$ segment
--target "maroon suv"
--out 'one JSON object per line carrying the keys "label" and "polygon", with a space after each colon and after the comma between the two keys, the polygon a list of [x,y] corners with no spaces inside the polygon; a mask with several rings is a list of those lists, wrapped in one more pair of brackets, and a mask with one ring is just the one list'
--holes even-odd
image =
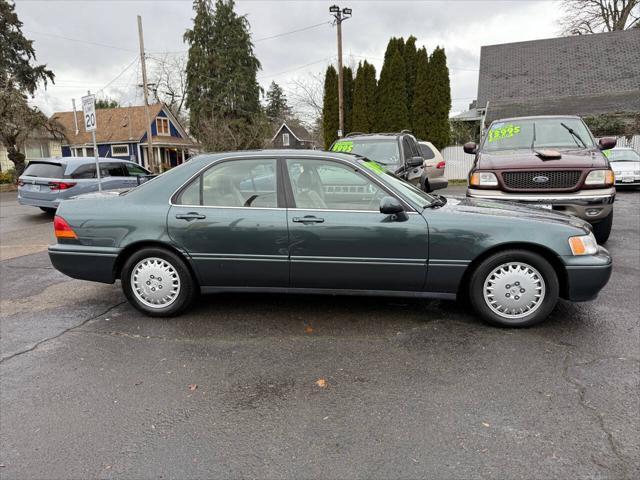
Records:
{"label": "maroon suv", "polygon": [[613,216],[613,205],[615,197],[614,176],[607,159],[602,152],[615,146],[615,138],[603,138],[596,142],[588,128],[578,116],[541,116],[503,119],[492,122],[480,147],[474,143],[465,143],[464,152],[476,155],[473,166],[469,174],[467,196],[485,199],[524,202],[540,207],[573,214],[591,223],[594,235],[600,244],[606,242],[611,231]]}

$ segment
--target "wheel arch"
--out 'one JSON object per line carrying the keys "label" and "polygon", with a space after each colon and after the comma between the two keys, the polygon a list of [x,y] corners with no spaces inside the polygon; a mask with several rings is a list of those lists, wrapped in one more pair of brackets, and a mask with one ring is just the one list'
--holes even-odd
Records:
{"label": "wheel arch", "polygon": [[119,253],[114,264],[113,274],[115,279],[120,278],[123,267],[128,258],[136,252],[144,248],[159,248],[167,250],[179,256],[185,263],[193,278],[197,285],[199,285],[199,279],[187,254],[175,246],[165,242],[150,240],[145,240],[143,241],[135,242],[128,245]]}
{"label": "wheel arch", "polygon": [[457,294],[459,298],[467,298],[468,286],[470,278],[473,273],[484,260],[494,254],[509,250],[524,250],[538,254],[550,263],[556,273],[560,288],[560,296],[564,298],[567,294],[568,290],[568,279],[566,269],[563,263],[556,253],[551,249],[539,244],[524,242],[511,242],[500,244],[492,247],[482,252],[474,258],[465,270],[459,284]]}

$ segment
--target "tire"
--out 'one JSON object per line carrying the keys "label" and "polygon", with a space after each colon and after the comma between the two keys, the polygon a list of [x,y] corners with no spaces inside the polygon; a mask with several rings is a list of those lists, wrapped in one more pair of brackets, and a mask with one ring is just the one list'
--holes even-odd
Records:
{"label": "tire", "polygon": [[[494,326],[509,327],[526,327],[544,321],[554,308],[559,297],[559,282],[556,272],[549,262],[538,254],[525,250],[507,250],[490,256],[475,269],[469,280],[469,300],[471,304],[484,321]],[[543,298],[536,300],[534,292],[540,293]]]}
{"label": "tire", "polygon": [[[122,288],[128,300],[135,308],[149,316],[156,317],[162,317],[177,316],[191,304],[197,292],[197,285],[188,267],[182,258],[169,250],[155,248],[144,248],[132,254],[123,265],[121,276]],[[164,299],[159,295],[168,292]],[[165,276],[164,281],[161,276]]]}
{"label": "tire", "polygon": [[598,244],[604,244],[608,239],[610,235],[612,229],[613,221],[613,210],[609,215],[599,222],[592,225],[593,233],[596,240]]}
{"label": "tire", "polygon": [[39,207],[42,211],[48,215],[53,215],[55,214],[57,209],[56,208],[46,207]]}

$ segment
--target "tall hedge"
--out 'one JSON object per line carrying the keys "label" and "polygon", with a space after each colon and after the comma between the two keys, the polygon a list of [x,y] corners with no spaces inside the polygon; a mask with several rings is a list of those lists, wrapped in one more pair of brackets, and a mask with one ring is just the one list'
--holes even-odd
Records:
{"label": "tall hedge", "polygon": [[352,130],[357,132],[370,133],[374,131],[375,127],[376,105],[376,94],[377,84],[375,67],[366,61],[359,63],[354,84],[354,90],[352,120]]}
{"label": "tall hedge", "polygon": [[450,138],[451,134],[450,130],[449,115],[451,108],[451,98],[449,72],[447,64],[445,49],[438,47],[431,54],[429,60],[427,93],[428,93],[426,109],[429,128],[426,139],[432,142],[437,148],[441,149],[447,146],[450,142]]}
{"label": "tall hedge", "polygon": [[411,111],[412,131],[418,139],[429,140],[430,118],[428,114],[429,92],[429,55],[424,47],[417,51],[416,58],[416,70],[415,93],[413,99]]}
{"label": "tall hedge", "polygon": [[324,85],[323,108],[323,113],[322,124],[324,144],[325,149],[328,149],[333,142],[338,138],[337,134],[339,125],[338,87],[338,77],[336,69],[331,65],[326,70]]}
{"label": "tall hedge", "polygon": [[385,61],[382,68],[376,96],[376,130],[380,132],[392,132],[410,128],[409,113],[407,106],[406,75],[404,61],[401,54],[400,45],[404,47],[404,43],[400,44],[398,39],[392,38],[389,43],[385,57]]}
{"label": "tall hedge", "polygon": [[344,102],[343,106],[344,110],[344,128],[343,135],[345,135],[351,131],[352,131],[352,115],[353,107],[354,83],[353,72],[351,68],[344,66],[343,69],[343,98]]}

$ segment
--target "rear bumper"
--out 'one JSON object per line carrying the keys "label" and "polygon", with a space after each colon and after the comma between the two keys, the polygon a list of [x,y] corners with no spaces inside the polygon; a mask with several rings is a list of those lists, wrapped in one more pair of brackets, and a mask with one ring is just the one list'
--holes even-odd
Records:
{"label": "rear bumper", "polygon": [[27,206],[42,207],[48,208],[52,208],[57,209],[60,203],[60,199],[51,200],[37,199],[22,196],[19,191],[17,200],[19,204]]}
{"label": "rear bumper", "polygon": [[562,296],[568,300],[578,302],[591,300],[595,299],[600,291],[608,282],[612,272],[612,260],[608,251],[600,246],[598,253],[592,256],[578,257],[562,257],[566,267],[567,277],[566,287]]}
{"label": "rear bumper", "polygon": [[108,248],[98,248],[79,245],[56,244],[49,246],[48,251],[52,266],[65,275],[76,279],[92,281],[104,283],[114,283],[115,279],[115,263],[120,249]]}
{"label": "rear bumper", "polygon": [[583,190],[569,194],[537,193],[523,194],[504,192],[500,190],[488,190],[473,188],[467,188],[467,196],[480,199],[510,201],[535,205],[551,205],[554,210],[572,214],[591,223],[596,223],[609,215],[612,211],[615,198],[615,187],[601,189]]}

